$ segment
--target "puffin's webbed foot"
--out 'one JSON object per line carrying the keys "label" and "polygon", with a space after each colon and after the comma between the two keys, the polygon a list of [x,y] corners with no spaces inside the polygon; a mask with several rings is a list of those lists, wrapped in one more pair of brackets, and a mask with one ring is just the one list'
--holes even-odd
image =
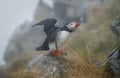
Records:
{"label": "puffin's webbed foot", "polygon": [[63,54],[61,54],[63,51],[59,49],[55,50],[52,54],[52,56],[61,56]]}

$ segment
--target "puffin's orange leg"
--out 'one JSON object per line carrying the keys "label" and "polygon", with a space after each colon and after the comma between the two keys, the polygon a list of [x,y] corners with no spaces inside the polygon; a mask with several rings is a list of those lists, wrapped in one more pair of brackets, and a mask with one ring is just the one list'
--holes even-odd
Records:
{"label": "puffin's orange leg", "polygon": [[61,54],[63,51],[59,49],[55,50],[52,54],[54,56],[61,56]]}

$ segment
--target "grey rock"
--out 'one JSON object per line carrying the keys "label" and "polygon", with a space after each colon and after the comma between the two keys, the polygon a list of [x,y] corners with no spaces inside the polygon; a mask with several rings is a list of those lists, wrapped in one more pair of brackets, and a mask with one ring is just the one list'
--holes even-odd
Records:
{"label": "grey rock", "polygon": [[118,16],[113,22],[111,26],[111,29],[116,36],[120,39],[120,16]]}
{"label": "grey rock", "polygon": [[114,77],[115,78],[120,78],[120,58],[119,60],[120,56],[120,47],[117,48],[111,52],[109,56],[108,55],[108,59],[107,63],[109,67],[109,70],[113,73]]}
{"label": "grey rock", "polygon": [[[66,70],[65,69],[66,63],[64,57],[62,56],[52,56],[51,53],[50,53],[43,55],[44,54],[35,57],[29,61],[27,66],[27,70],[32,71],[39,71],[44,72],[41,77],[44,78],[48,77],[49,76],[53,76],[62,78],[64,77],[62,77],[64,73]],[[70,56],[70,53],[68,52],[63,52],[63,56],[65,54],[66,56]]]}
{"label": "grey rock", "polygon": [[[108,67],[109,71],[113,74],[114,78],[120,78],[120,47],[117,47],[116,49],[111,52],[108,56],[108,61],[107,59],[106,65],[108,65]],[[113,22],[111,26],[111,29],[116,36],[120,39],[120,16],[118,16]]]}

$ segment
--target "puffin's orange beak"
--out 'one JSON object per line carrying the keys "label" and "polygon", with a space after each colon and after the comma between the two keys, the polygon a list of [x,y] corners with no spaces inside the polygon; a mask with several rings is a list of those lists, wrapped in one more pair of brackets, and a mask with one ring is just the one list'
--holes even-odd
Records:
{"label": "puffin's orange beak", "polygon": [[76,22],[76,27],[79,27],[80,26],[80,22]]}

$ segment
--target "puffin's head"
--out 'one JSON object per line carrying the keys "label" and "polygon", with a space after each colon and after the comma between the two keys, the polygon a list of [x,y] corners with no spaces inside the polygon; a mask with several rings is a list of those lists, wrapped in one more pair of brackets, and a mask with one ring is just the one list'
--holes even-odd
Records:
{"label": "puffin's head", "polygon": [[76,28],[80,26],[80,22],[71,22],[67,24],[66,27],[71,31],[75,30]]}

